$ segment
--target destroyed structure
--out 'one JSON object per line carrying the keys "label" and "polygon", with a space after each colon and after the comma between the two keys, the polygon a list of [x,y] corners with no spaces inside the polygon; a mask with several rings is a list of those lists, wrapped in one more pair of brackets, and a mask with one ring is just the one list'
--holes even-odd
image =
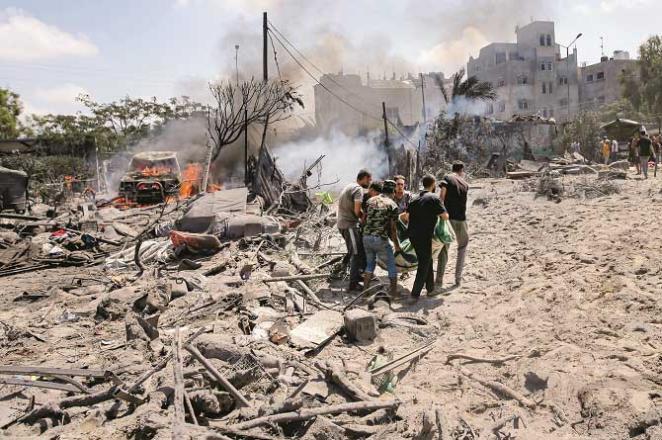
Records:
{"label": "destroyed structure", "polygon": [[336,129],[349,136],[363,136],[373,131],[383,129],[382,101],[385,103],[386,117],[393,123],[399,126],[415,126],[433,118],[447,107],[436,81],[445,81],[443,73],[432,72],[415,76],[411,74],[397,79],[394,73],[391,79],[375,79],[368,74],[364,84],[360,75],[350,74],[326,74],[321,77],[320,84],[314,85],[315,111],[315,120],[320,134],[327,134]]}

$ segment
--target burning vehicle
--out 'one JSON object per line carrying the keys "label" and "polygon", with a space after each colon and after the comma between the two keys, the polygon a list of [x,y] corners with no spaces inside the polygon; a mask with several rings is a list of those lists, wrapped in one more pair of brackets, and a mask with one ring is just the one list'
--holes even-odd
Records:
{"label": "burning vehicle", "polygon": [[127,201],[141,204],[146,203],[162,203],[170,196],[177,196],[181,182],[181,170],[175,152],[165,151],[154,151],[135,154],[130,162],[128,171],[120,181],[119,195]]}

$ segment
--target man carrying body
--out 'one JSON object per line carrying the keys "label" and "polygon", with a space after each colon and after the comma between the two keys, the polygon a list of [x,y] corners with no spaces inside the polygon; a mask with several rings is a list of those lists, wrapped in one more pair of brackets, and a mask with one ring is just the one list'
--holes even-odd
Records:
{"label": "man carrying body", "polygon": [[[468,184],[464,177],[464,164],[461,162],[457,162],[452,165],[452,173],[444,177],[440,184],[440,198],[443,202],[449,216],[451,225],[455,234],[458,247],[455,274],[455,286],[460,285],[469,238],[467,222],[466,221],[466,208],[468,188]],[[436,289],[441,289],[446,266],[448,259],[448,251],[450,244],[445,244],[441,250],[438,258],[436,284]]]}
{"label": "man carrying body", "polygon": [[348,252],[344,260],[347,265],[348,261],[350,265],[350,290],[361,290],[361,273],[365,268],[365,257],[359,224],[364,215],[362,207],[364,189],[368,188],[372,180],[370,172],[366,170],[362,170],[358,173],[356,182],[350,184],[344,188],[340,195],[338,200],[337,221],[338,228],[342,236],[345,241]]}
{"label": "man carrying body", "polygon": [[398,213],[401,214],[406,212],[407,208],[413,197],[410,191],[405,190],[406,186],[406,180],[404,176],[400,175],[396,175],[393,180],[395,181],[395,190],[393,194],[393,199],[398,207]]}
{"label": "man carrying body", "polygon": [[651,139],[647,135],[645,128],[641,127],[640,134],[638,142],[638,150],[640,162],[640,167],[645,179],[649,178],[648,177],[648,162],[651,155],[654,155]]}
{"label": "man carrying body", "polygon": [[396,229],[396,223],[398,216],[398,209],[396,203],[391,199],[396,183],[392,181],[385,181],[381,188],[374,182],[370,188],[382,193],[369,199],[367,203],[367,210],[366,219],[363,229],[363,243],[366,255],[366,268],[364,274],[364,290],[369,287],[376,265],[377,256],[386,263],[390,282],[389,294],[394,297],[397,293],[397,268],[395,262],[394,251],[389,241],[389,237],[393,241],[396,252],[400,250]]}
{"label": "man carrying body", "polygon": [[424,286],[430,295],[434,290],[434,278],[432,256],[432,240],[438,219],[449,219],[448,214],[439,197],[435,194],[436,180],[432,175],[425,175],[422,182],[424,189],[419,195],[410,202],[408,209],[409,218],[408,229],[408,235],[417,256],[418,264],[415,280],[411,293],[414,301],[418,299]]}

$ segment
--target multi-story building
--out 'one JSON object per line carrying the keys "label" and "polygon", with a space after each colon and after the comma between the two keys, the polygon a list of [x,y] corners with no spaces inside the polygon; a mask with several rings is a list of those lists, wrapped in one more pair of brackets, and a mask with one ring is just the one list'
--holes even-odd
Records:
{"label": "multi-story building", "polygon": [[577,53],[575,49],[565,57],[561,57],[560,45],[556,43],[554,23],[546,21],[536,21],[516,29],[516,43],[493,43],[480,49],[478,58],[470,57],[467,67],[468,76],[475,76],[482,81],[490,82],[497,91],[498,99],[486,107],[485,115],[499,119],[510,119],[514,114],[525,115],[537,114],[544,117],[551,117],[563,121],[574,116],[579,108]]}
{"label": "multi-story building", "polygon": [[399,79],[394,76],[390,79],[372,79],[369,75],[364,83],[358,74],[326,74],[321,77],[320,84],[314,85],[315,109],[315,117],[318,129],[323,133],[338,130],[350,136],[366,134],[374,130],[383,130],[382,103],[385,103],[387,117],[391,122],[400,126],[413,126],[423,121],[423,100],[425,99],[425,114],[428,121],[432,120],[445,105],[442,94],[435,82],[434,76],[444,77],[442,73],[430,73],[419,76],[408,75]]}
{"label": "multi-story building", "polygon": [[621,77],[628,76],[638,81],[640,74],[637,60],[630,59],[629,53],[626,51],[614,51],[613,58],[603,56],[600,62],[592,65],[582,65],[580,69],[581,79],[579,91],[582,110],[594,110],[602,106],[621,99],[622,95]]}

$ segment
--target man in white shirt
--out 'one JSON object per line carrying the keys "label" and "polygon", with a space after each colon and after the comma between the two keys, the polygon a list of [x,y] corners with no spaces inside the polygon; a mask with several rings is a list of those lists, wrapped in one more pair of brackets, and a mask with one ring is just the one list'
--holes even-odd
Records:
{"label": "man in white shirt", "polygon": [[618,157],[619,147],[618,141],[614,138],[611,142],[611,160],[612,162],[616,161]]}

